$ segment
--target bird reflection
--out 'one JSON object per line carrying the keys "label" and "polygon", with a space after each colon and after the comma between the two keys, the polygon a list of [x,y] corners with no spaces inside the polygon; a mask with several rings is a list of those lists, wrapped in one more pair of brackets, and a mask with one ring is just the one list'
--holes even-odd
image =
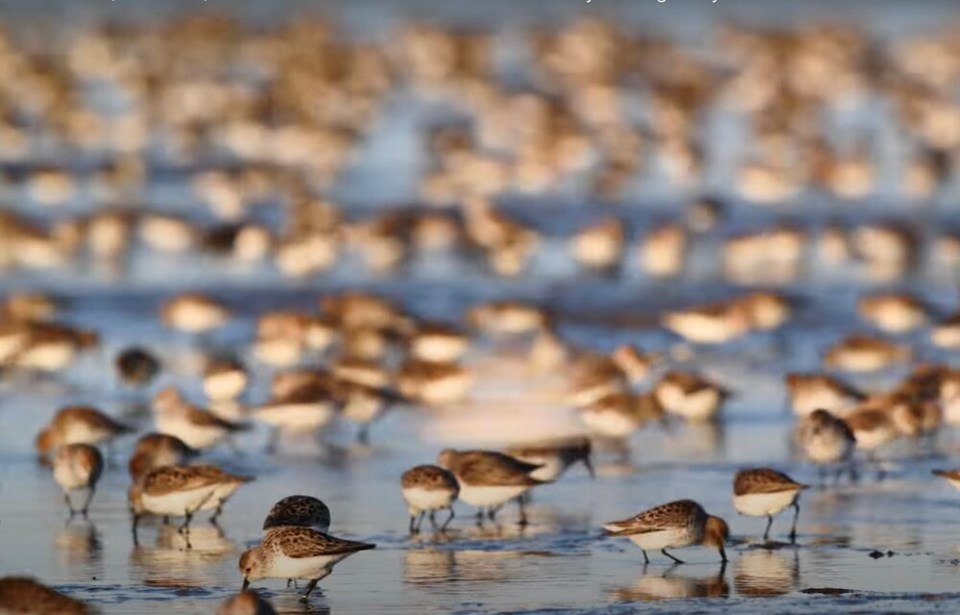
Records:
{"label": "bird reflection", "polygon": [[455,572],[455,556],[453,550],[439,550],[431,548],[407,550],[404,557],[404,582],[412,584],[437,584],[453,580]]}
{"label": "bird reflection", "polygon": [[630,586],[616,590],[613,594],[617,600],[626,601],[651,601],[690,598],[724,598],[729,596],[730,590],[729,585],[725,578],[725,566],[720,566],[716,574],[708,577],[700,577],[684,576],[679,574],[680,568],[676,565],[659,572],[646,573],[647,566],[644,566],[644,574]]}
{"label": "bird reflection", "polygon": [[326,598],[316,590],[311,596],[311,600],[307,603],[302,600],[297,592],[280,592],[269,597],[277,615],[330,615],[332,611],[329,605],[325,604]]}
{"label": "bird reflection", "polygon": [[752,597],[775,596],[786,594],[794,590],[799,584],[799,549],[789,547],[777,550],[758,548],[746,550],[737,558],[734,568],[734,586],[738,595]]}
{"label": "bird reflection", "polygon": [[90,520],[77,518],[76,520],[69,520],[57,533],[55,539],[56,547],[63,561],[70,566],[80,565],[91,566],[98,566],[102,563],[103,549],[100,533]]}
{"label": "bird reflection", "polygon": [[204,571],[208,569],[211,562],[228,559],[237,553],[236,545],[227,538],[219,526],[213,524],[193,526],[187,535],[179,533],[175,525],[165,524],[159,528],[154,546],[135,545],[129,557],[131,571],[143,572],[142,580],[145,584],[167,586],[200,586],[204,585]]}
{"label": "bird reflection", "polygon": [[702,458],[711,458],[723,455],[725,451],[726,441],[726,427],[724,421],[709,421],[707,422],[691,422],[678,426],[673,426],[668,430],[666,440],[668,448],[672,455],[685,458],[693,457]]}

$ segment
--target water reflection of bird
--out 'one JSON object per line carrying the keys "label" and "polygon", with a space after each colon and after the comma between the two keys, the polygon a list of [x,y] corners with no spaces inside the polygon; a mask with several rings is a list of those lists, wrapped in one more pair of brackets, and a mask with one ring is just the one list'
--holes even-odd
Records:
{"label": "water reflection of bird", "polygon": [[439,584],[454,580],[456,572],[455,564],[456,560],[454,551],[449,549],[438,549],[427,547],[406,550],[404,557],[403,579],[405,583],[420,585]]}
{"label": "water reflection of bird", "polygon": [[98,567],[102,563],[103,547],[99,531],[93,523],[85,519],[69,520],[55,535],[55,545],[62,560],[71,567],[82,565],[89,567]]}
{"label": "water reflection of bird", "polygon": [[708,577],[692,577],[676,574],[676,564],[659,573],[644,574],[630,586],[618,589],[613,592],[613,597],[622,601],[649,601],[692,598],[724,598],[729,596],[730,590],[729,585],[725,578],[725,566],[721,565],[717,573]]}
{"label": "water reflection of bird", "polygon": [[229,558],[236,550],[235,544],[228,539],[220,527],[213,525],[200,525],[192,529],[188,537],[179,533],[175,525],[165,524],[159,528],[154,546],[135,545],[129,556],[129,568],[134,578],[146,584],[165,586],[203,586],[211,563]]}
{"label": "water reflection of bird", "polygon": [[776,596],[788,593],[798,586],[800,578],[799,557],[798,549],[789,547],[785,549],[774,550],[767,548],[749,549],[739,555],[734,566],[734,587],[738,595],[754,597]]}

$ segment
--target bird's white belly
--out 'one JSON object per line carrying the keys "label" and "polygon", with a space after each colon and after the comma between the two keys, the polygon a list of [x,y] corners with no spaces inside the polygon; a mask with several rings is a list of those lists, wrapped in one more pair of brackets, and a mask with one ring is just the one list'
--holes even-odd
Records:
{"label": "bird's white belly", "polygon": [[425,489],[421,487],[404,488],[401,493],[411,512],[427,511],[446,508],[450,506],[457,497],[453,491],[441,489]]}
{"label": "bird's white belly", "polygon": [[846,440],[836,436],[822,437],[824,436],[815,436],[806,444],[805,449],[807,455],[814,463],[832,463],[844,460],[849,456],[852,450],[852,444]]}
{"label": "bird's white belly", "polygon": [[200,488],[175,492],[158,496],[152,496],[146,493],[141,494],[142,504],[146,510],[156,515],[182,516],[187,512],[194,512],[209,499],[215,490],[215,487],[207,486]]}
{"label": "bird's white belly", "polygon": [[85,444],[96,445],[109,439],[111,434],[101,429],[94,428],[82,421],[70,422],[63,432],[63,444]]}
{"label": "bird's white belly", "polygon": [[626,416],[616,412],[586,412],[581,415],[583,423],[592,433],[609,438],[624,438],[630,436],[636,428],[636,423]]}
{"label": "bird's white belly", "polygon": [[53,473],[55,481],[64,489],[68,490],[84,488],[89,485],[91,474],[90,468],[86,468],[76,463],[61,463],[55,465]]}
{"label": "bird's white belly", "polygon": [[327,425],[334,417],[334,411],[331,404],[320,402],[318,403],[286,404],[267,406],[262,407],[256,414],[257,419],[286,431],[301,433],[315,431]]}
{"label": "bird's white belly", "polygon": [[461,482],[460,499],[473,506],[483,507],[484,506],[496,506],[505,503],[529,490],[531,486],[472,486]]}
{"label": "bird's white belly", "polygon": [[739,513],[751,516],[764,516],[776,514],[793,504],[797,498],[800,491],[784,491],[773,493],[763,493],[734,496],[733,501],[734,507]]}
{"label": "bird's white belly", "polygon": [[190,447],[196,449],[210,448],[219,442],[226,434],[224,430],[218,427],[209,427],[199,426],[181,418],[158,415],[156,419],[156,425],[158,432],[177,437]]}
{"label": "bird's white belly", "polygon": [[199,510],[212,510],[216,508],[220,505],[236,492],[243,483],[237,482],[228,482],[216,486],[211,497],[205,501]]}
{"label": "bird's white belly", "polygon": [[696,542],[694,533],[686,528],[674,528],[657,531],[630,535],[629,538],[640,548],[646,550],[654,550],[668,548],[676,548],[690,546]]}
{"label": "bird's white belly", "polygon": [[269,578],[294,579],[312,579],[328,575],[328,569],[350,554],[338,554],[304,558],[292,558],[282,555],[275,556],[267,576]]}
{"label": "bird's white belly", "polygon": [[881,427],[881,428],[866,430],[859,430],[854,432],[856,439],[856,447],[861,450],[872,451],[892,441],[897,436],[892,428]]}

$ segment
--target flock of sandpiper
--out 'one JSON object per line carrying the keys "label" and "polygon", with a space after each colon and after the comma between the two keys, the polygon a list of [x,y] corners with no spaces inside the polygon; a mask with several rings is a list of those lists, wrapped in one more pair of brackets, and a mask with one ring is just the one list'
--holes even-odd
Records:
{"label": "flock of sandpiper", "polygon": [[[857,29],[837,27],[767,31],[732,28],[719,31],[722,52],[709,57],[660,37],[630,36],[602,20],[585,20],[530,36],[530,88],[516,91],[499,82],[494,35],[429,26],[409,28],[385,46],[343,40],[329,24],[308,20],[253,32],[229,18],[201,17],[165,25],[94,28],[69,39],[59,54],[31,51],[11,34],[0,37],[0,111],[1,195],[30,204],[0,212],[0,269],[32,271],[76,268],[84,262],[122,266],[133,253],[222,256],[245,264],[267,264],[284,278],[317,277],[354,252],[377,273],[395,272],[415,257],[474,256],[500,277],[523,276],[543,238],[534,225],[497,207],[498,197],[548,194],[556,186],[585,186],[585,198],[617,202],[637,179],[659,171],[681,186],[693,186],[710,162],[699,136],[708,109],[720,107],[741,118],[745,146],[730,179],[738,199],[774,208],[817,190],[854,202],[870,196],[881,182],[868,131],[841,145],[833,142],[815,119],[859,104],[867,95],[891,101],[889,113],[911,144],[896,187],[907,200],[933,199],[952,179],[960,138],[960,108],[948,94],[960,76],[960,49],[949,35],[878,46]],[[257,423],[270,427],[266,449],[274,453],[289,437],[320,434],[334,422],[351,422],[364,442],[372,425],[395,406],[442,407],[469,398],[474,376],[464,360],[477,338],[524,340],[532,369],[564,374],[563,404],[576,408],[586,436],[501,450],[442,450],[433,463],[397,475],[413,534],[428,520],[442,531],[454,520],[457,500],[476,508],[478,524],[493,519],[504,504],[516,502],[524,525],[528,493],[582,462],[591,473],[594,442],[624,442],[641,428],[671,420],[716,421],[733,390],[696,372],[662,368],[703,345],[722,344],[789,325],[798,308],[787,295],[758,289],[723,301],[662,311],[657,323],[686,341],[665,357],[627,344],[607,353],[576,346],[560,333],[561,315],[525,302],[501,301],[472,305],[462,325],[427,321],[374,294],[351,292],[323,297],[316,311],[276,310],[259,316],[249,356],[274,372],[269,395],[243,416],[218,411],[245,398],[251,374],[239,355],[210,356],[198,374],[209,408],[199,406],[176,387],[150,389],[166,367],[150,348],[128,347],[112,358],[116,376],[126,387],[150,393],[154,431],[140,437],[128,462],[133,541],[143,517],[182,518],[179,530],[188,542],[193,516],[208,511],[214,522],[231,496],[252,479],[194,459]],[[794,443],[813,464],[858,478],[858,456],[877,464],[878,450],[898,439],[930,440],[943,425],[960,425],[960,372],[944,364],[917,364],[910,375],[888,391],[863,391],[836,374],[875,372],[915,362],[916,351],[902,336],[924,331],[932,348],[960,348],[960,319],[905,293],[885,292],[862,296],[856,310],[874,332],[843,337],[822,354],[822,370],[786,376],[787,401],[797,417]],[[807,264],[864,264],[866,273],[891,281],[925,263],[953,268],[960,263],[960,236],[943,228],[926,237],[905,219],[831,224],[815,230],[783,220],[758,232],[722,236],[730,198],[696,198],[678,217],[643,234],[634,258],[651,278],[683,276],[692,244],[717,243],[719,271],[728,281],[786,283],[801,277]],[[357,220],[325,197],[398,90],[456,110],[463,119],[426,132],[429,168],[419,187],[425,207],[398,208]],[[330,536],[330,509],[318,498],[295,494],[276,503],[264,522],[261,542],[238,560],[243,587],[263,579],[306,580],[305,598],[341,559],[376,545]],[[59,321],[57,300],[41,293],[19,293],[0,303],[0,369],[58,374],[100,347],[103,334]],[[87,516],[106,463],[100,448],[136,430],[90,406],[62,408],[36,436],[36,449],[63,492],[69,514]],[[698,544],[714,548],[727,561],[728,524],[693,501],[681,499],[602,526],[611,535],[628,537],[640,547],[681,563],[669,550]],[[796,539],[802,484],[771,468],[751,468],[733,477],[733,506],[740,513],[766,519],[765,540],[775,515],[792,508],[791,542]],[[587,270],[615,276],[630,262],[630,228],[615,215],[580,228],[567,242],[573,259]],[[168,328],[199,339],[229,323],[234,312],[213,294],[191,292],[169,297],[158,315]],[[0,578],[0,612],[81,614],[87,607],[28,578]],[[180,213],[142,204],[158,175],[181,173],[195,206]],[[258,594],[245,590],[220,607],[226,615],[273,612]],[[34,164],[38,145],[97,161],[86,165]],[[960,470],[936,472],[960,487]],[[645,106],[632,99],[639,82],[645,89]],[[58,215],[90,203],[90,213]]]}

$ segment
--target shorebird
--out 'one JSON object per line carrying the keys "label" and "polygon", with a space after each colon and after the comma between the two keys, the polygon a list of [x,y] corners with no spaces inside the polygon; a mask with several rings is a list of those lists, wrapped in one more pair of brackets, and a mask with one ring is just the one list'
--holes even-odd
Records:
{"label": "shorebird", "polygon": [[63,490],[65,502],[69,510],[71,519],[76,513],[70,498],[71,492],[86,490],[87,494],[82,507],[79,511],[83,517],[87,517],[89,506],[95,494],[97,485],[103,470],[103,457],[97,448],[88,444],[68,444],[58,448],[52,462],[53,474],[55,480]]}
{"label": "shorebird", "polygon": [[271,578],[290,579],[310,579],[302,598],[306,600],[319,581],[330,574],[337,563],[357,552],[375,548],[374,544],[340,539],[312,529],[300,527],[283,527],[269,533],[258,546],[248,550],[240,556],[239,569],[243,577],[244,590],[254,581]]}
{"label": "shorebird", "polygon": [[154,398],[153,405],[155,423],[158,432],[176,436],[192,448],[200,450],[212,447],[233,434],[248,429],[247,425],[227,421],[187,402],[176,388],[169,387],[159,392]]}
{"label": "shorebird", "polygon": [[460,489],[457,479],[450,471],[435,465],[419,465],[405,472],[401,478],[401,491],[410,515],[409,532],[414,533],[419,532],[425,514],[429,512],[430,521],[435,525],[435,514],[437,510],[449,510],[449,516],[440,528],[442,532],[454,518],[453,502],[457,499]]}
{"label": "shorebird", "polygon": [[283,498],[273,505],[264,521],[262,528],[264,536],[276,529],[286,527],[306,527],[324,533],[328,533],[331,522],[331,513],[329,507],[322,501],[315,497],[302,495],[294,495]]}
{"label": "shorebird", "polygon": [[666,548],[680,548],[697,545],[713,547],[717,549],[723,563],[727,562],[724,546],[729,536],[729,530],[725,521],[719,517],[708,515],[701,505],[691,500],[680,500],[655,507],[623,520],[606,523],[603,527],[609,535],[629,537],[642,550],[645,565],[649,563],[647,549],[658,549],[677,564],[685,563],[668,552]]}
{"label": "shorebird", "polygon": [[21,615],[27,615],[35,613],[39,615],[89,615],[94,612],[91,608],[76,600],[47,587],[30,578],[7,576],[0,579],[0,612]]}
{"label": "shorebird", "polygon": [[168,327],[189,333],[204,333],[223,326],[229,319],[231,315],[229,310],[222,303],[208,296],[198,293],[183,293],[169,300],[161,307],[161,319]]}
{"label": "shorebird", "polygon": [[751,516],[766,516],[768,520],[763,536],[764,541],[768,539],[774,516],[791,505],[795,511],[792,528],[789,536],[792,543],[796,537],[796,525],[800,510],[798,501],[801,490],[808,489],[808,485],[798,483],[784,473],[768,468],[755,468],[738,471],[733,481],[733,505],[739,513]]}
{"label": "shorebird", "polygon": [[[852,430],[844,421],[825,410],[818,408],[799,423],[796,430],[797,440],[808,458],[814,463],[820,466],[821,480],[824,480],[827,464],[842,464],[849,461],[856,446],[856,438]],[[839,477],[841,469],[838,469],[837,476]]]}
{"label": "shorebird", "polygon": [[519,524],[523,526],[527,524],[524,502],[520,496],[543,482],[530,475],[542,466],[525,463],[507,455],[492,451],[457,451],[445,448],[438,456],[438,464],[453,473],[460,486],[459,496],[464,502],[478,508],[477,519],[480,524],[485,509],[488,518],[493,520],[498,510],[508,501],[516,499],[520,514]]}
{"label": "shorebird", "polygon": [[156,468],[171,465],[183,465],[198,455],[197,451],[188,446],[180,439],[172,435],[156,433],[149,433],[139,438],[128,463],[128,468],[131,478],[135,480],[147,472]]}
{"label": "shorebird", "polygon": [[794,414],[800,417],[805,417],[818,409],[823,409],[835,414],[841,414],[865,399],[866,395],[851,385],[830,375],[818,373],[789,373],[785,377],[788,399]]}
{"label": "shorebird", "polygon": [[577,463],[582,463],[592,479],[595,475],[591,459],[592,448],[590,439],[586,437],[573,437],[540,442],[511,446],[504,451],[510,456],[532,465],[541,466],[530,473],[531,477],[546,483],[555,481],[561,476],[573,465]]}
{"label": "shorebird", "polygon": [[117,374],[123,383],[132,387],[146,387],[157,377],[162,368],[160,361],[149,351],[139,347],[131,347],[118,354],[114,362]]}
{"label": "shorebird", "polygon": [[694,373],[673,371],[666,374],[658,381],[654,388],[654,394],[666,412],[678,415],[685,419],[693,421],[703,421],[712,420],[718,413],[726,399],[730,397],[731,393],[728,389]]}
{"label": "shorebird", "polygon": [[59,446],[71,444],[108,445],[115,438],[132,432],[133,429],[116,421],[94,408],[86,406],[69,406],[60,410],[40,432],[36,438],[36,448],[39,454],[44,457]]}

